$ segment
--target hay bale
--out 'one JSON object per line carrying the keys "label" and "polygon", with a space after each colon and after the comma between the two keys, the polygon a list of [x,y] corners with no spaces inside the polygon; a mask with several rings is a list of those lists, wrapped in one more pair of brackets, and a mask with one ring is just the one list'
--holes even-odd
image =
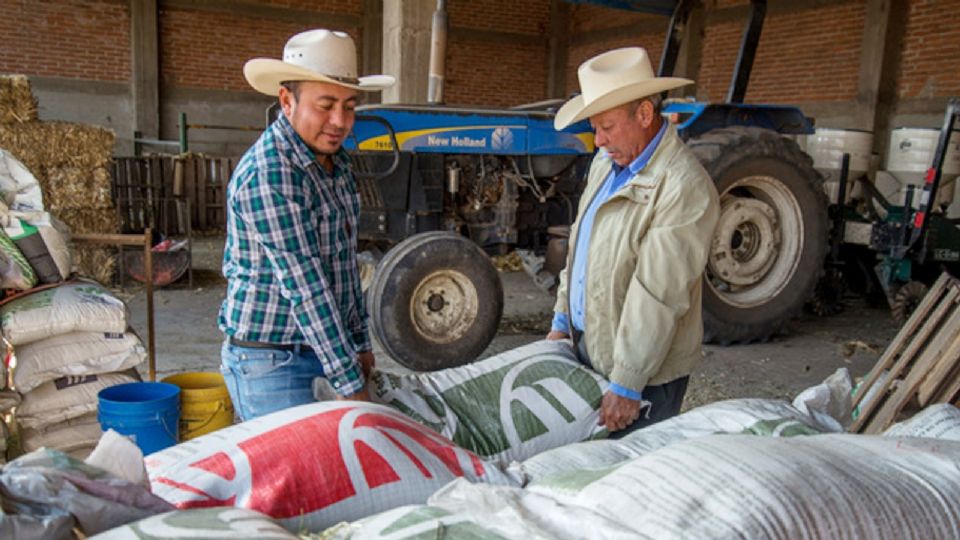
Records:
{"label": "hay bale", "polygon": [[9,151],[37,176],[45,176],[46,169],[71,167],[89,170],[108,167],[110,162],[115,139],[114,133],[110,130],[96,126],[64,122],[33,122],[22,124],[0,124],[0,147]]}
{"label": "hay bale", "polygon": [[90,209],[114,209],[114,204],[111,192],[110,174],[106,168],[100,167],[93,169],[83,169],[75,167],[55,167],[47,170],[46,178],[40,180],[45,208],[56,216],[67,210]]}
{"label": "hay bale", "polygon": [[73,252],[74,268],[77,273],[81,276],[92,278],[102,284],[109,284],[114,283],[114,277],[117,266],[117,250],[112,248],[90,247],[86,243],[82,249],[77,249]]}
{"label": "hay bale", "polygon": [[67,225],[72,233],[117,233],[120,227],[119,218],[115,208],[71,208],[52,213]]}
{"label": "hay bale", "polygon": [[37,120],[37,101],[32,93],[28,77],[21,75],[0,75],[0,124],[31,122]]}

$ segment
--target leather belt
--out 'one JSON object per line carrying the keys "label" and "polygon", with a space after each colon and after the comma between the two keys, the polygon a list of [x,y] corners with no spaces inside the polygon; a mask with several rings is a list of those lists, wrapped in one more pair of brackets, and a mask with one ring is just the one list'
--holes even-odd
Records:
{"label": "leather belt", "polygon": [[246,341],[237,339],[231,336],[228,340],[231,345],[239,347],[250,348],[268,349],[290,351],[310,350],[309,346],[305,344],[283,344],[263,342]]}

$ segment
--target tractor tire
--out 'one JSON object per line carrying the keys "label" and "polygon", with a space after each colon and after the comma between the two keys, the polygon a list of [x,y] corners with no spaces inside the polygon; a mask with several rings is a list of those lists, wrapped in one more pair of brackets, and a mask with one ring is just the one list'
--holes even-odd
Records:
{"label": "tractor tire", "polygon": [[470,363],[489,345],[496,333],[503,311],[503,290],[499,276],[490,258],[473,242],[456,234],[444,232],[429,232],[412,236],[391,249],[379,263],[367,294],[373,334],[391,357],[403,366],[416,371],[431,371]]}
{"label": "tractor tire", "polygon": [[730,127],[711,131],[687,143],[714,181],[720,196],[721,214],[710,250],[703,291],[704,342],[724,344],[765,341],[781,330],[785,323],[800,312],[812,295],[822,272],[828,246],[829,224],[827,213],[827,199],[822,187],[822,178],[812,165],[812,160],[793,142],[770,130],[750,127]]}

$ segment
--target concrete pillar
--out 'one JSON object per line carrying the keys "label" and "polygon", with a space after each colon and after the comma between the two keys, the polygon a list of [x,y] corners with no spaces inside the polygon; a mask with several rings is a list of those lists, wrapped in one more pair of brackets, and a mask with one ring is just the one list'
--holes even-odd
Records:
{"label": "concrete pillar", "polygon": [[133,131],[147,138],[158,138],[160,133],[158,29],[157,14],[157,0],[130,0],[131,40],[131,95],[134,106]]}
{"label": "concrete pillar", "polygon": [[893,113],[897,100],[897,79],[902,55],[901,46],[906,27],[909,8],[907,0],[867,0],[865,10],[865,28],[862,39],[857,101],[857,117],[856,128],[874,132],[874,151],[881,155],[885,152],[890,129],[889,120]]}
{"label": "concrete pillar", "polygon": [[569,54],[569,41],[570,27],[569,4],[561,0],[551,0],[551,8],[546,90],[545,94],[549,98],[564,98],[567,94],[566,84],[567,66]]}
{"label": "concrete pillar", "polygon": [[[366,75],[382,73],[383,16],[383,6],[384,0],[363,0],[362,7],[361,25],[362,31],[361,74]],[[371,103],[381,102],[381,92],[373,92],[366,96],[366,102]]]}
{"label": "concrete pillar", "polygon": [[694,84],[679,88],[669,92],[669,97],[678,97],[697,96],[697,83],[703,52],[703,45],[705,29],[705,10],[702,2],[697,2],[691,10],[683,31],[683,37],[674,72],[674,76],[686,78],[694,80]]}
{"label": "concrete pillar", "polygon": [[384,103],[426,103],[427,97],[432,16],[436,6],[436,0],[386,0],[383,5],[383,72],[397,77],[397,84],[383,92],[382,99]]}

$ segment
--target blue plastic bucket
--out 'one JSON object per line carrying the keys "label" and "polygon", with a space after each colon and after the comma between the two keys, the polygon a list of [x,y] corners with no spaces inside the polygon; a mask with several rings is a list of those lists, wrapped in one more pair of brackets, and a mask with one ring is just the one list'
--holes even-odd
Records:
{"label": "blue plastic bucket", "polygon": [[145,456],[178,443],[178,427],[180,412],[180,388],[173,384],[158,382],[137,382],[117,385],[101,390],[98,395],[99,401],[98,420],[103,430],[113,429],[119,433],[132,437]]}

